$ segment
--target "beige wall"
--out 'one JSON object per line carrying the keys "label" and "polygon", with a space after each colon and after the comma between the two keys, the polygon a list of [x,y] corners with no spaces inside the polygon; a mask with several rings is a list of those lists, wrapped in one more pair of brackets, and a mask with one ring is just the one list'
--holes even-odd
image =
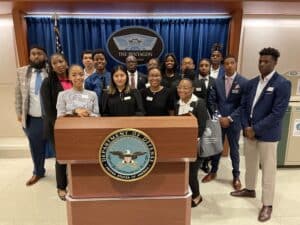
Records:
{"label": "beige wall", "polygon": [[252,78],[258,74],[258,52],[265,47],[272,47],[276,48],[280,51],[281,55],[278,62],[277,69],[278,72],[283,73],[287,72],[291,70],[296,70],[300,71],[300,61],[299,57],[300,51],[300,16],[284,16],[272,15],[266,16],[244,15],[240,48],[240,57],[239,70],[245,77]]}
{"label": "beige wall", "polygon": [[16,68],[17,62],[16,58],[15,43],[13,23],[11,15],[0,15],[0,29],[1,33],[0,38],[0,100],[1,104],[0,117],[0,137],[15,137],[24,136],[20,124],[16,120],[16,116],[14,108],[14,89],[16,73]]}

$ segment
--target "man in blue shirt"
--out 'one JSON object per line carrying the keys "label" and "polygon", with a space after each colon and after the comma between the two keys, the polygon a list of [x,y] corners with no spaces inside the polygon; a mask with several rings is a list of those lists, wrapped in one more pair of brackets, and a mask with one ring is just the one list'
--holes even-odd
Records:
{"label": "man in blue shirt", "polygon": [[101,102],[101,98],[103,90],[108,88],[110,84],[111,78],[111,73],[106,70],[106,66],[107,62],[106,57],[104,50],[100,49],[96,49],[93,53],[92,57],[96,71],[96,72],[89,76],[85,81],[85,89],[93,91],[95,91],[98,97],[99,103]]}

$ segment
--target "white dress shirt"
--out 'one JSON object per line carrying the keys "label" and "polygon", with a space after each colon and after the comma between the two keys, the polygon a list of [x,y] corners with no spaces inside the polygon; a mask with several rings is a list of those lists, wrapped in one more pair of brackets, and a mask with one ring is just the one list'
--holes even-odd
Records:
{"label": "white dress shirt", "polygon": [[198,79],[200,80],[204,80],[204,82],[207,90],[208,86],[209,80],[209,75],[208,75],[205,77],[204,77],[199,74]]}
{"label": "white dress shirt", "polygon": [[138,80],[138,71],[137,70],[133,73],[132,73],[128,71],[127,72],[129,76],[129,86],[131,86],[131,78],[132,74],[133,74],[135,82],[135,87],[137,90]]}
{"label": "white dress shirt", "polygon": [[92,73],[87,73],[86,69],[84,69],[84,80],[85,80],[91,75],[96,72],[96,69],[94,69]]}
{"label": "white dress shirt", "polygon": [[220,67],[219,65],[218,69],[214,70],[216,69],[212,69],[214,68],[211,66],[210,71],[210,76],[216,79],[217,79],[219,73]]}
{"label": "white dress shirt", "polygon": [[[35,93],[35,92],[36,75],[37,75],[36,69],[33,68],[31,74],[30,84],[29,93],[29,106],[28,113],[30,116],[37,117],[41,117],[42,115],[41,108],[40,93],[39,91],[37,96]],[[45,71],[43,68],[41,72],[42,80],[46,77],[46,75]]]}
{"label": "white dress shirt", "polygon": [[250,117],[252,118],[253,110],[263,90],[266,86],[274,74],[275,72],[275,70],[274,70],[264,78],[263,79],[261,75],[259,80],[257,88],[255,97],[253,102],[252,105]]}
{"label": "white dress shirt", "polygon": [[179,103],[178,115],[181,115],[186,114],[193,111],[193,107],[192,107],[189,105],[193,102],[197,102],[198,100],[198,99],[196,95],[192,94],[192,96],[188,102],[186,103],[181,100],[180,98]]}

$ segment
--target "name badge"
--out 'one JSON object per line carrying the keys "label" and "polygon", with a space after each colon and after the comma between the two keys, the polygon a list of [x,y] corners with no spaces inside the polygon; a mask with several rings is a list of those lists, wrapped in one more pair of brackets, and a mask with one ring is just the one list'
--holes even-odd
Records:
{"label": "name badge", "polygon": [[203,89],[200,87],[199,87],[195,89],[197,90],[195,91],[199,92]]}
{"label": "name badge", "polygon": [[126,101],[131,99],[131,96],[128,96],[124,97],[124,100]]}
{"label": "name badge", "polygon": [[268,87],[267,90],[269,92],[273,92],[274,88],[275,87]]}
{"label": "name badge", "polygon": [[145,84],[146,89],[147,88],[150,87],[150,83],[149,82]]}
{"label": "name badge", "polygon": [[237,90],[232,90],[233,95],[234,94],[238,94],[239,93],[239,89],[235,89]]}
{"label": "name badge", "polygon": [[82,95],[82,98],[87,99],[88,99],[88,95]]}
{"label": "name badge", "polygon": [[148,101],[153,101],[153,97],[149,96],[147,96],[146,99]]}

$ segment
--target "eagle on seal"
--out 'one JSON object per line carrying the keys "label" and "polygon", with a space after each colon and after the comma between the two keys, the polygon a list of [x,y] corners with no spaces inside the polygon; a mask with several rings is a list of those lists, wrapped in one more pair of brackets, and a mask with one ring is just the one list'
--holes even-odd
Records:
{"label": "eagle on seal", "polygon": [[114,155],[118,156],[121,159],[123,164],[135,164],[134,160],[138,158],[140,156],[146,154],[146,152],[137,151],[132,153],[131,152],[130,150],[125,150],[125,152],[121,151],[113,151],[109,152],[113,155]]}

